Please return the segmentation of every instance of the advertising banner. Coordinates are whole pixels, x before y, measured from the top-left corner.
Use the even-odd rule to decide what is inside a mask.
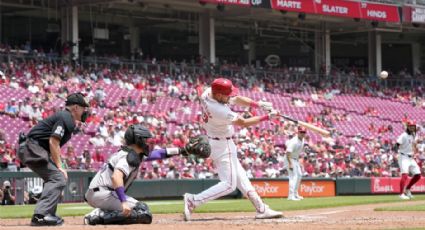
[[[354,18],[378,21],[395,22],[400,22],[400,17],[398,7],[394,5],[390,5],[374,3],[368,3],[357,1],[335,0],[270,0],[273,9],[297,12],[301,12],[315,14]]]
[[[425,8],[413,7],[411,7],[411,21],[414,23],[425,23]]]
[[[309,13],[316,13],[315,6],[313,0],[271,0],[271,4],[272,8],[278,10],[291,11]]]
[[[339,0],[201,0],[201,2],[207,3],[253,7],[266,8],[270,8],[282,11],[301,12],[309,14],[314,14],[327,15],[339,17],[343,17],[356,18],[377,21],[393,22],[396,23],[400,22],[400,16],[398,6],[392,5],[355,1]],[[411,10],[412,22],[418,22],[425,23],[425,8],[412,7]]]
[[[324,181],[316,180],[302,180],[300,185],[299,192],[301,196],[306,197],[318,197],[335,196],[335,182],[328,180]],[[288,181],[261,180],[254,180],[256,181],[251,181],[258,194],[262,197],[288,197]]]
[[[251,6],[251,0],[200,0],[200,2],[209,3],[219,4],[230,5],[248,6]]]
[[[359,2],[349,1],[322,0],[320,1],[315,0],[317,1],[314,1],[316,5],[316,13],[318,14],[336,16],[343,17],[358,18],[362,18]]]
[[[400,190],[400,177],[372,177],[371,180],[371,192],[374,194],[378,193],[380,194],[385,193],[392,194],[396,193],[397,194],[401,193]],[[425,193],[425,181],[422,177],[413,187],[412,185],[411,191],[414,192]]]
[[[399,14],[398,7],[389,5],[380,4],[364,3],[360,3],[361,7],[361,13],[362,17],[361,18],[369,20],[377,21],[396,22],[400,22],[400,18]]]

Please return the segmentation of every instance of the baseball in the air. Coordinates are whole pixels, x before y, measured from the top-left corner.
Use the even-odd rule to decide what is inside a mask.
[[[380,78],[382,79],[386,79],[388,76],[388,72],[386,71],[382,71],[380,74]]]

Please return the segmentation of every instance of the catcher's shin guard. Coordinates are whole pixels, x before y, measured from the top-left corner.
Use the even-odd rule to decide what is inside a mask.
[[[148,206],[144,203],[138,202],[131,212],[129,216],[127,217],[123,215],[122,211],[114,210],[116,211],[105,211],[103,215],[95,218],[91,218],[89,224],[92,225],[100,224],[111,225],[139,224],[152,224],[152,215],[150,211]]]

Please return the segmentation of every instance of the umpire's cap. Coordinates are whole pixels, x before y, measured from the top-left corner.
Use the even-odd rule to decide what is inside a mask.
[[[75,105],[79,105],[83,107],[89,107],[89,105],[88,101],[87,101],[82,93],[73,93],[68,96],[66,101],[65,104],[66,106]]]

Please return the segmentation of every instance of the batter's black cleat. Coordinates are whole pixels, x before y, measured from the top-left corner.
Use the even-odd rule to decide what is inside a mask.
[[[64,222],[65,221],[61,218],[57,216],[54,216],[49,214],[45,216],[38,214],[34,214],[31,220],[31,226],[59,226],[63,224]]]

